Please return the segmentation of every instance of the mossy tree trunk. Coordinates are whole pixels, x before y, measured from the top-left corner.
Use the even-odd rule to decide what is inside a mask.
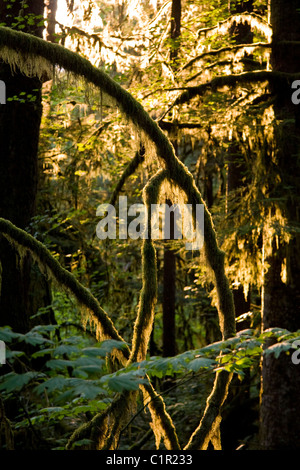
[[[0,77],[6,84],[7,104],[0,107],[0,213],[1,217],[11,220],[17,227],[26,228],[35,212],[38,173],[37,157],[41,116],[42,112],[41,97],[41,81],[36,78],[29,78],[16,71],[12,72],[9,65],[0,63]],[[2,236],[0,242],[0,257],[3,270],[0,303],[0,325],[9,325],[17,331],[29,331],[29,316],[33,314],[32,307],[36,303],[32,291],[32,285],[40,282],[39,276],[36,271],[32,271],[32,264],[30,256],[26,255],[22,261],[15,250]],[[40,22],[44,11],[44,4],[42,0],[34,0],[27,2],[28,7],[23,8],[23,1],[9,2],[1,2],[0,11],[0,21],[10,26],[16,21],[25,26],[24,30],[42,38],[43,27]],[[27,25],[26,19],[30,14],[35,20],[33,25]],[[43,296],[45,291],[43,287]]]
[[[291,83],[285,82],[274,87],[273,92],[278,96],[274,107],[276,122],[274,131],[275,141],[274,149],[268,162],[270,169],[277,172],[278,177],[269,182],[269,196],[280,199],[279,211],[285,220],[285,230],[291,234],[289,240],[273,237],[266,252],[266,262],[268,267],[265,277],[264,287],[263,328],[279,327],[294,331],[300,328],[300,282],[300,242],[299,231],[295,230],[299,224],[299,196],[300,108],[291,102]],[[262,368],[261,427],[261,447],[267,450],[285,450],[300,449],[300,394],[300,366],[292,363],[291,356],[281,353],[278,359],[271,354],[264,357]],[[298,0],[272,0],[271,5],[271,20],[273,27],[273,39],[272,62],[273,70],[291,73],[299,72],[300,62],[300,16]],[[270,234],[265,232],[265,243]],[[293,45],[288,41],[299,41]]]

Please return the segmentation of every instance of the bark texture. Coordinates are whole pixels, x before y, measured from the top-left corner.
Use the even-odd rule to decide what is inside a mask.
[[[277,122],[275,130],[275,148],[269,167],[277,171],[279,178],[269,184],[269,196],[281,198],[279,207],[291,236],[289,241],[273,239],[267,255],[268,270],[265,275],[264,290],[265,288],[263,311],[263,328],[279,327],[294,331],[300,328],[300,282],[300,245],[299,234],[295,229],[299,223],[299,159],[300,145],[299,141],[300,121],[300,109],[291,102],[291,83],[287,80],[279,87],[274,86],[273,91],[277,98],[274,109]],[[268,450],[291,450],[300,448],[300,368],[292,363],[291,357],[283,353],[277,358],[273,355],[264,355],[262,370],[261,423],[261,448]],[[273,37],[272,64],[274,71],[294,73],[299,72],[300,54],[299,44],[293,47],[289,41],[300,41],[300,21],[299,2],[295,0],[287,2],[280,0],[272,0],[271,5],[271,21],[273,25]],[[281,275],[284,264],[286,264],[286,278]]]
[[[42,111],[41,98],[41,81],[36,78],[28,78],[17,70],[13,73],[9,65],[0,63],[0,75],[6,86],[7,101],[5,106],[0,106],[0,216],[11,221],[20,228],[26,228],[35,212],[35,206],[38,176],[38,168],[37,159],[40,123]],[[9,325],[17,331],[26,332],[29,328],[29,316],[35,314],[37,310],[33,311],[33,297],[30,293],[30,286],[43,281],[36,271],[32,272],[32,261],[28,255],[22,260],[8,241],[0,237],[0,257],[3,268],[2,290],[0,300],[0,325]],[[26,32],[42,37],[43,27],[38,24],[43,16],[44,6],[43,1],[35,0],[28,3],[28,8],[24,9],[22,1],[3,3],[0,7],[0,20],[9,26],[19,18],[30,14],[34,20],[32,25],[26,25]]]

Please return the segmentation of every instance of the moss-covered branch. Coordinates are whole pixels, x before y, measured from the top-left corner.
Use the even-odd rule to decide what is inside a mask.
[[[144,201],[147,207],[148,223],[148,237],[143,242],[142,252],[143,270],[142,274],[143,284],[140,296],[139,306],[133,334],[132,347],[129,363],[141,361],[145,360],[154,319],[154,310],[157,292],[156,257],[155,249],[151,237],[151,204],[158,204],[159,195],[161,186],[169,174],[164,170],[159,170],[150,180],[144,188]],[[158,449],[161,438],[163,438],[164,444],[167,449],[180,449],[177,434],[170,415],[167,413],[163,399],[156,393],[150,381],[146,384],[140,386],[144,397],[144,403],[149,400],[148,405],[152,418],[152,422],[151,426],[154,433],[157,447]]]
[[[159,448],[159,444],[161,439],[163,439],[166,449],[171,450],[180,450],[180,445],[176,431],[175,427],[169,414],[166,409],[164,401],[160,395],[156,392],[149,379],[149,384],[141,385],[140,387],[143,393],[144,401],[147,405],[151,414],[152,420],[152,424],[151,426],[155,436],[156,444],[157,448]]]
[[[144,200],[147,210],[147,238],[143,239],[142,254],[142,277],[143,283],[140,295],[138,311],[134,328],[131,353],[129,362],[136,362],[145,360],[154,318],[154,309],[156,301],[157,291],[156,256],[155,248],[152,241],[151,234],[151,205],[158,202],[160,188],[162,183],[166,177],[166,170],[159,170],[150,180],[145,187],[143,192]]]
[[[167,168],[169,178],[183,189],[194,208],[196,204],[204,204],[205,238],[204,242],[206,258],[214,274],[218,296],[218,310],[222,335],[224,339],[235,335],[234,305],[224,266],[224,253],[219,249],[211,217],[196,186],[192,175],[185,166],[175,155],[173,147],[158,125],[150,117],[140,104],[125,90],[102,71],[95,68],[89,62],[78,55],[58,45],[46,42],[36,37],[0,26],[0,57],[14,68],[18,68],[29,76],[37,75],[42,76],[54,66],[58,66],[76,75],[81,76],[111,97],[114,102],[134,125],[140,134],[147,151],[147,146],[154,147],[156,154],[163,168]],[[58,281],[73,291],[92,312],[100,323],[103,333],[109,337],[120,338],[109,318],[86,288],[77,286],[76,279],[67,272],[59,269],[54,258],[48,256],[48,252],[45,247],[27,234],[1,218],[0,223],[0,230],[16,242],[33,252],[43,265],[47,265]],[[211,407],[220,407],[222,402],[215,401],[209,403],[206,414],[208,417]],[[132,357],[140,353],[139,345]]]
[[[89,439],[91,442],[88,447],[92,450],[113,450],[117,448],[120,433],[126,422],[129,418],[131,411],[131,407],[130,405],[135,397],[136,392],[130,392],[126,391],[118,395],[106,409],[106,410],[95,415],[89,422],[84,424],[74,431],[70,437],[66,446],[66,450],[72,450],[73,446],[78,440]],[[114,429],[114,433],[112,433],[112,429]]]
[[[19,247],[21,252],[25,250],[29,251],[36,262],[38,262],[40,269],[57,282],[61,286],[69,290],[88,313],[95,324],[99,335],[99,339],[114,339],[119,341],[123,341],[122,337],[118,333],[109,317],[99,304],[97,300],[88,289],[78,282],[74,275],[62,267],[45,246],[26,232],[16,227],[8,220],[0,218],[0,233],[6,237],[10,242]],[[129,356],[129,350],[127,346],[117,355],[123,356],[123,364]]]
[[[136,152],[134,157],[126,167],[114,190],[110,200],[110,205],[115,205],[117,198],[123,187],[126,181],[136,170],[139,166],[144,160],[145,149],[141,146],[140,150]]]
[[[239,50],[243,50],[249,54],[253,52],[256,48],[263,48],[270,49],[272,46],[272,44],[264,42],[256,42],[258,43],[244,44],[240,44],[222,47],[218,49],[214,49],[204,52],[193,58],[188,61],[181,69],[181,71],[185,70],[193,65],[197,62],[207,58],[217,56],[223,54],[227,52],[235,52]]]
[[[218,24],[211,27],[203,28],[198,30],[197,33],[198,37],[205,36],[206,38],[215,34],[223,35],[228,33],[234,24],[243,24],[248,23],[251,27],[252,30],[256,29],[258,31],[268,39],[270,39],[272,35],[272,29],[269,23],[262,17],[254,13],[242,13],[233,15],[226,19],[222,21],[218,22]]]
[[[185,91],[175,99],[168,109],[165,114],[169,113],[174,106],[181,105],[187,103],[197,96],[202,96],[209,91],[216,91],[225,87],[235,87],[242,84],[250,84],[262,82],[268,82],[271,84],[277,83],[277,89],[280,89],[280,83],[292,82],[293,81],[300,78],[300,73],[294,73],[292,74],[274,71],[259,70],[259,71],[244,72],[239,74],[226,75],[214,77],[211,81],[196,86],[186,87]]]
[[[185,450],[206,450],[210,441],[214,441],[215,435],[219,432],[219,428],[221,420],[222,407],[226,399],[228,393],[228,389],[231,381],[232,375],[226,371],[222,370],[217,373],[213,389],[208,399],[204,413],[199,425],[190,438],[189,443],[185,446]],[[214,450],[220,450],[218,448]]]

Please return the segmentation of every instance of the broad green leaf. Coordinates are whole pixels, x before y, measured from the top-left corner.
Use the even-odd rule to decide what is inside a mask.
[[[6,357],[7,361],[9,359],[14,359],[16,357],[20,357],[25,355],[25,352],[23,351],[10,350],[6,350]]]
[[[9,393],[10,392],[18,391],[20,390],[26,385],[34,378],[36,378],[39,374],[36,372],[31,371],[23,374],[10,373],[2,377],[2,382],[0,385],[0,389]]]
[[[23,335],[18,333],[13,332],[11,328],[9,326],[5,326],[7,327],[0,328],[0,340],[4,341],[4,342],[8,343],[15,339],[19,339],[23,337]]]
[[[275,344],[266,349],[264,352],[265,355],[272,354],[274,354],[275,358],[278,358],[282,352],[285,352],[292,348],[292,344],[289,342],[283,341],[285,342]]]
[[[126,348],[127,343],[121,341],[113,340],[106,340],[102,342],[100,347],[101,353],[104,356],[111,353],[115,349],[121,350],[125,348]]]
[[[108,380],[108,385],[111,390],[119,393],[125,390],[129,391],[132,390],[136,390],[139,388],[139,384],[143,383],[146,381],[145,380],[136,376],[132,373],[123,373],[125,374],[116,375],[112,377]]]
[[[68,379],[68,386],[72,389],[72,391],[74,396],[77,395],[89,400],[90,399],[94,399],[98,396],[102,394],[106,394],[106,393],[98,381],[87,380],[78,378],[72,378]]]
[[[92,443],[93,441],[89,439],[85,439],[87,438],[83,439],[77,441],[72,444],[72,448],[75,447],[86,445],[88,445]]]
[[[53,350],[53,355],[55,356],[70,355],[73,353],[78,353],[80,350],[80,348],[76,346],[73,345],[61,344]]]
[[[107,408],[108,404],[109,403],[100,402],[98,402],[95,404],[80,405],[73,408],[72,407],[72,412],[75,414],[90,412],[98,412],[103,410]]]
[[[188,369],[193,370],[191,371],[198,372],[200,369],[205,368],[205,369],[209,368],[213,369],[216,364],[216,362],[212,359],[201,357],[200,358],[196,358],[189,363],[188,365]]]
[[[59,391],[64,389],[68,384],[69,379],[62,376],[58,376],[50,378],[49,379],[38,385],[35,389],[37,393],[42,394],[46,390],[49,392]]]
[[[49,340],[50,339],[44,337],[38,333],[33,331],[31,331],[23,335],[22,339],[28,344],[30,344],[34,346],[44,344],[52,344],[53,342]]]
[[[68,367],[73,367],[74,363],[74,361],[62,359],[53,359],[46,362],[46,366],[54,370],[63,370]]]
[[[105,361],[106,360],[95,357],[80,357],[75,360],[74,361],[75,366],[82,367],[86,367],[93,366],[98,367],[98,370],[103,367],[104,363],[105,365]]]
[[[36,358],[46,356],[44,355],[48,355],[52,353],[53,353],[54,349],[52,348],[48,348],[46,349],[42,349],[39,351],[37,351],[32,354],[32,358]]]

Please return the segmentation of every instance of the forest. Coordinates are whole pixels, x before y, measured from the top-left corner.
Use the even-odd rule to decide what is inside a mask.
[[[0,450],[70,450],[135,451],[266,450],[300,450],[300,191],[300,2],[296,0],[0,0]]]

